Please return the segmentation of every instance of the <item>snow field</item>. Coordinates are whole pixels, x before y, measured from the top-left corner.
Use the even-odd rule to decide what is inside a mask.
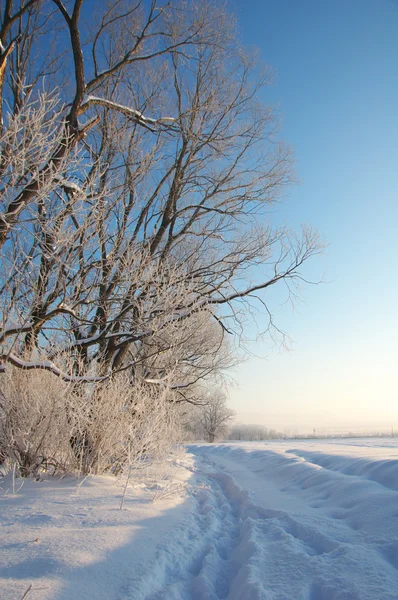
[[[176,469],[169,483],[148,481],[143,477],[133,480],[122,510],[118,510],[123,489],[108,477],[89,478],[78,488],[74,480],[27,482],[17,493],[0,496],[3,539],[0,561],[0,599],[19,600],[31,584],[27,600],[99,599],[105,600],[398,600],[398,440],[317,440],[192,445],[188,448],[189,454],[174,461]],[[155,503],[150,501],[162,486],[166,493]]]

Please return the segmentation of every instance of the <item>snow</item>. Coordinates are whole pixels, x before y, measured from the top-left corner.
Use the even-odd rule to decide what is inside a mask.
[[[128,491],[123,508],[118,510],[124,487],[110,477],[89,477],[80,486],[73,478],[28,481],[12,495],[10,476],[1,484],[4,492],[0,495],[3,542],[0,557],[0,599],[18,600],[31,585],[27,599],[170,600],[261,600],[398,600],[398,440],[375,438],[367,440],[296,440],[190,445],[186,456],[175,460],[175,472],[168,484],[178,490],[168,496],[163,477],[149,484],[142,474]],[[156,488],[160,488],[160,500],[151,502]]]
[[[39,482],[26,480],[19,491],[20,480],[16,480],[16,494],[12,495],[12,484],[9,474],[1,484],[3,491],[1,498],[0,591],[0,600],[18,600],[31,584],[33,587],[26,598],[45,600],[54,599],[105,600],[144,597],[158,579],[162,566],[159,555],[162,537],[172,540],[172,531],[185,517],[188,505],[187,496],[178,494],[151,502],[162,482],[163,473],[158,473],[159,484],[145,485],[145,478],[142,474],[137,483],[128,492],[120,510],[124,482],[115,482],[114,477],[90,477],[80,482],[71,477],[60,480],[50,478]],[[191,473],[189,459],[176,470],[174,483],[184,483]],[[150,576],[142,578],[141,574],[148,574],[148,568],[152,571]],[[135,592],[138,581],[140,586],[138,596]]]
[[[157,119],[146,117],[139,111],[130,107],[102,98],[91,95],[86,98],[86,99],[80,110],[83,112],[93,105],[101,105],[115,110],[120,112],[126,116],[135,120],[141,124],[148,124],[155,125],[159,123],[174,123],[175,119],[172,117],[162,117]]]

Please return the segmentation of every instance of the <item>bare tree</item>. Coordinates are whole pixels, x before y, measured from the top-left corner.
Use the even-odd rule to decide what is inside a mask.
[[[102,4],[83,39],[84,1],[5,3],[0,40],[7,49],[3,90],[5,125],[1,145],[9,180],[3,189],[0,240],[3,245],[1,272],[3,315],[1,360],[25,369],[47,369],[69,381],[101,381],[120,370],[162,384],[173,373],[175,390],[191,386],[219,363],[216,351],[226,334],[241,331],[243,310],[258,301],[274,326],[264,293],[271,286],[282,283],[295,295],[295,285],[303,280],[302,265],[321,248],[315,233],[305,228],[300,236],[271,228],[264,213],[292,179],[290,153],[276,138],[273,110],[258,103],[259,92],[268,82],[268,75],[238,43],[233,20],[223,8],[210,3],[168,4],[114,1]],[[46,39],[53,45],[52,26],[70,37],[70,55],[63,57],[64,71],[60,70],[56,52],[41,63],[34,59],[36,47]],[[38,112],[44,122],[34,136],[27,126],[29,110]],[[216,325],[206,344],[197,327],[210,319]],[[258,281],[252,280],[254,270],[263,267]],[[28,140],[40,138],[39,144],[30,148]],[[72,75],[73,89],[65,81]],[[37,95],[41,85],[47,95]],[[67,373],[64,365],[75,364]]]
[[[212,393],[207,402],[200,410],[200,418],[199,420],[206,440],[211,443],[215,441],[216,437],[226,433],[227,426],[234,416],[235,412],[227,407],[226,398],[225,394],[221,391],[217,391]]]
[[[123,78],[132,74],[137,63],[150,61],[172,52],[177,52],[199,39],[206,24],[203,20],[193,21],[172,37],[167,30],[167,22],[183,8],[177,8],[170,12],[169,3],[160,4],[152,0],[145,11],[140,0],[132,3],[125,0],[116,0],[103,3],[101,12],[93,20],[91,14],[84,17],[94,22],[86,38],[82,38],[84,0],[73,0],[64,3],[60,0],[6,0],[1,15],[0,42],[0,91],[1,123],[3,123],[4,103],[8,103],[8,112],[17,115],[24,103],[25,90],[36,90],[48,78],[52,86],[62,83],[64,110],[59,125],[62,135],[47,158],[31,171],[28,165],[20,174],[20,183],[11,199],[5,199],[0,222],[0,249],[4,245],[14,227],[26,218],[25,211],[41,197],[56,173],[63,171],[61,164],[101,119],[99,112],[104,108],[121,114],[128,120],[152,131],[169,124],[169,120],[163,115],[158,118],[148,118],[136,107],[122,105],[106,95],[108,91],[125,87]],[[68,52],[57,52],[56,37],[69,42]],[[42,51],[45,44],[50,51],[46,53]],[[84,124],[79,123],[82,118],[87,118]],[[73,81],[73,87],[67,84],[68,80]]]

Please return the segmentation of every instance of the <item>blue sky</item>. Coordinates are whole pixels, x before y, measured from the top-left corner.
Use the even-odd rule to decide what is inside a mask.
[[[379,427],[398,426],[397,346],[398,342],[398,20],[398,2],[389,0],[234,0],[243,42],[258,48],[261,56],[274,70],[274,84],[264,95],[264,100],[277,105],[281,118],[281,136],[293,148],[300,185],[292,188],[288,197],[277,209],[277,217],[297,228],[304,222],[313,224],[327,241],[328,247],[322,262],[328,284],[304,289],[304,300],[293,312],[287,305],[277,310],[278,323],[294,340],[292,353],[279,353],[267,343],[251,346],[251,350],[267,358],[250,360],[233,372],[239,387],[231,389],[231,405],[245,421],[261,420],[277,427]],[[319,264],[315,262],[308,272],[319,271]]]

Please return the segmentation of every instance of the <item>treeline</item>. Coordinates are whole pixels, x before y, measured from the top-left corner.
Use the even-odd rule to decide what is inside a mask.
[[[249,424],[234,424],[231,428],[228,434],[228,440],[240,441],[256,441],[276,439],[285,439],[285,434],[279,432],[261,425]]]

